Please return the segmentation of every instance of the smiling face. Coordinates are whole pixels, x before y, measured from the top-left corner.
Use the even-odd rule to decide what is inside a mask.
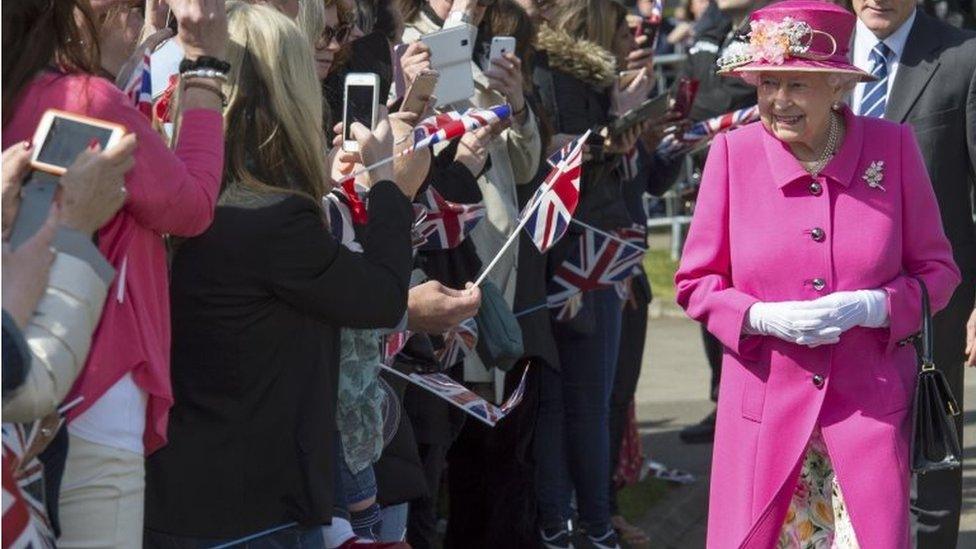
[[[840,98],[842,91],[839,87],[832,86],[826,73],[806,72],[770,71],[759,74],[757,81],[758,104],[763,125],[778,139],[789,144],[798,144],[813,148],[825,138],[829,123],[832,104]]]
[[[886,38],[893,33],[904,24],[916,8],[916,0],[853,0],[853,9],[861,21],[880,39]]]

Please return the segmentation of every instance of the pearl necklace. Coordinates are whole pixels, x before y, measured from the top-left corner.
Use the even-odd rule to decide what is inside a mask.
[[[832,112],[828,132],[827,143],[818,161],[810,168],[805,168],[808,173],[813,177],[817,177],[832,157],[835,155],[837,142],[839,135],[839,125],[836,114]]]

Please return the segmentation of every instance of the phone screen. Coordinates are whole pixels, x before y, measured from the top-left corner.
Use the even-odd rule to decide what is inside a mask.
[[[114,130],[60,117],[54,117],[50,129],[36,159],[40,162],[66,168],[72,163],[79,154],[85,150],[93,139],[98,141],[103,150],[107,145]]]
[[[374,103],[374,88],[370,85],[348,85],[347,90],[345,119],[344,136],[344,140],[353,140],[350,128],[353,123],[358,121],[367,127],[371,129],[373,117],[373,111],[376,107]]]

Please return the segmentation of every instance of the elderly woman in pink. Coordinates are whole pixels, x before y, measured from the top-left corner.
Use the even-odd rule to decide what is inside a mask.
[[[855,81],[875,79],[847,63],[847,49],[856,18],[829,2],[786,0],[753,13],[749,42],[728,49],[720,62],[721,73],[744,78],[757,86],[761,121],[715,138],[705,167],[699,200],[676,281],[678,303],[724,343],[725,350],[713,461],[708,540],[708,548],[828,547],[894,549],[909,548],[909,451],[911,403],[917,371],[914,347],[903,342],[920,328],[920,282],[927,286],[935,310],[943,308],[960,278],[941,226],[937,203],[910,127],[855,115],[840,102]]]

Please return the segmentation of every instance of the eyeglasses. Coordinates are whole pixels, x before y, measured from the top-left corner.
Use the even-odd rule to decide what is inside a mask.
[[[350,35],[353,26],[349,24],[341,24],[336,27],[325,27],[319,39],[316,44],[317,48],[322,49],[327,48],[334,38],[340,46],[347,40]]]

